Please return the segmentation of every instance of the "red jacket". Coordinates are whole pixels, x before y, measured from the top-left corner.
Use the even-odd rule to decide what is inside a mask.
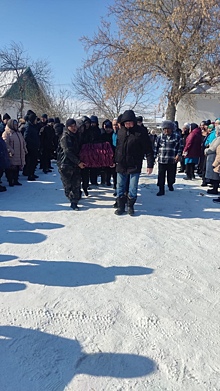
[[[183,151],[183,155],[185,151],[186,152],[188,153],[184,156],[187,158],[199,158],[201,155],[201,150],[202,138],[201,129],[199,128],[197,128],[192,131],[189,134],[186,139],[186,143]]]

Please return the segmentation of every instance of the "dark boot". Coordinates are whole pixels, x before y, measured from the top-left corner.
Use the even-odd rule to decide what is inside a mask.
[[[18,186],[22,186],[23,185],[19,182],[17,181],[19,180],[14,180],[14,185]]]
[[[116,208],[117,210],[118,206],[117,198],[114,204],[113,203],[113,208]]]
[[[220,197],[219,197],[215,199],[214,197],[213,201],[215,203],[219,203],[220,205]]]
[[[214,181],[213,179],[212,184],[213,188],[212,189],[208,189],[207,192],[208,194],[212,194],[217,195],[218,193],[218,187],[219,183],[218,181]]]
[[[3,192],[7,190],[5,186],[0,185],[0,192]]]
[[[187,165],[186,163],[186,168],[185,173],[186,171],[186,177],[182,178],[185,180],[192,180],[192,163],[188,163]]]
[[[134,216],[134,205],[136,201],[136,198],[129,198],[128,196],[127,200],[128,212],[128,214],[132,216],[133,214]]]
[[[122,215],[125,211],[125,207],[126,201],[127,201],[125,196],[121,196],[123,197],[118,197],[117,200],[117,208],[115,212],[116,215]]]
[[[159,192],[155,195],[159,196],[163,196],[165,194],[165,190],[164,187],[160,187],[159,190]]]
[[[79,206],[78,208],[77,203],[72,201],[70,206],[73,210],[78,211],[79,210]]]
[[[85,189],[87,188],[83,189],[85,196],[89,196],[89,193],[87,189]]]

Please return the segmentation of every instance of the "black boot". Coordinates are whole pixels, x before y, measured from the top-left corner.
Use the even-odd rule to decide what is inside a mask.
[[[125,196],[121,196],[123,197],[118,197],[117,200],[117,208],[115,212],[116,215],[122,215],[125,211],[125,205],[127,200]]]
[[[77,204],[77,203],[72,201],[70,206],[73,210],[78,211],[79,209],[78,205]]]
[[[213,184],[213,188],[212,189],[208,189],[207,192],[209,194],[219,195],[218,194],[218,185],[217,184]]]
[[[114,204],[113,203],[113,208],[116,208],[117,210],[118,206],[117,198]]]
[[[7,190],[5,186],[0,185],[0,192],[3,192]]]
[[[186,171],[186,177],[182,178],[185,180],[192,180],[192,163],[188,163],[187,165],[186,163],[186,168],[185,173]]]
[[[159,196],[163,196],[165,193],[164,187],[160,187],[159,190],[159,192],[155,195]]]
[[[19,180],[15,180],[14,183],[14,185],[18,186],[22,186],[23,185],[19,182],[17,181]]]
[[[129,198],[128,196],[127,200],[128,212],[128,214],[132,216],[133,214],[134,216],[134,205],[136,201],[136,198]]]

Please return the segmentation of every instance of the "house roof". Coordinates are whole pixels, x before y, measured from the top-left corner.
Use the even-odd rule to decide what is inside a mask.
[[[27,68],[18,70],[17,72],[13,70],[4,70],[0,71],[0,98],[6,98],[15,100],[19,100],[21,97],[21,90],[23,93],[23,100],[29,101],[33,97],[33,93],[40,92],[40,88],[30,68]]]
[[[192,89],[191,93],[194,94],[219,94],[220,92],[220,83],[214,86],[206,85],[208,84],[200,85],[198,86],[193,89]]]
[[[6,93],[16,81],[19,74],[19,77],[24,69],[18,70],[17,74],[15,70],[11,70],[3,69],[4,70],[0,70],[0,97],[4,97],[4,96]]]

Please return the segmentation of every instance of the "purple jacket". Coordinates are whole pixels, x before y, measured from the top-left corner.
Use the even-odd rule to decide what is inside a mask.
[[[201,129],[199,128],[197,128],[192,131],[189,134],[186,139],[186,143],[183,152],[187,152],[186,158],[199,158],[201,155],[201,150],[202,138]]]

